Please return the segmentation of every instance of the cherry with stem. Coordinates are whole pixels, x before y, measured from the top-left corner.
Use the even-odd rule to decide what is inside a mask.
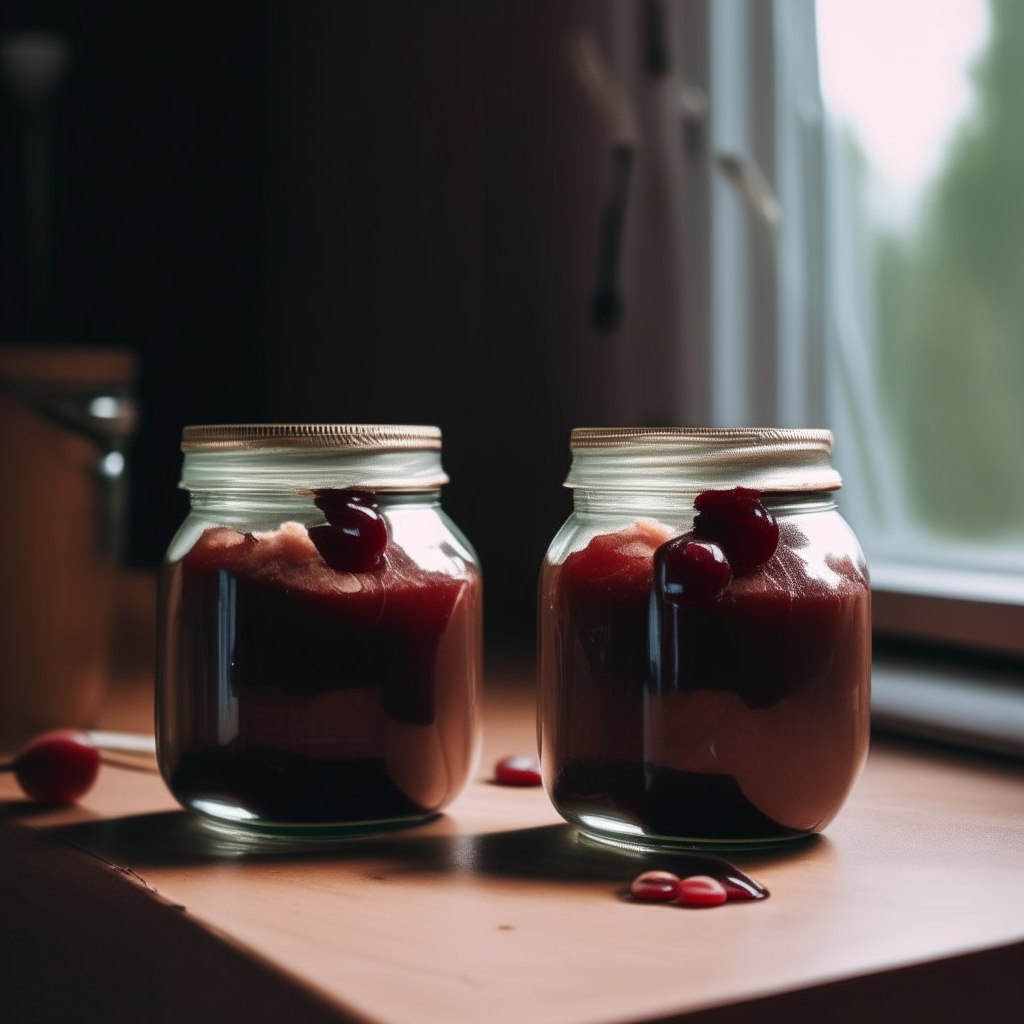
[[[73,803],[91,789],[96,779],[100,763],[100,752],[85,732],[68,729],[62,729],[44,733],[29,741],[9,763],[0,765],[0,771],[12,771],[22,789],[30,799],[42,803]]]

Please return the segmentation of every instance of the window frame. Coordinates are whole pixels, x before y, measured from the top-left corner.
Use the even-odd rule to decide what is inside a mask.
[[[734,425],[829,426],[837,436],[836,463],[851,486],[839,495],[840,508],[873,549],[866,481],[860,478],[851,441],[853,419],[864,412],[851,407],[850,388],[869,388],[869,367],[857,364],[855,310],[850,309],[849,227],[836,217],[830,191],[843,184],[820,90],[816,33],[816,0],[682,0],[678,27],[683,36],[705,29],[705,67],[683,48],[683,81],[708,91],[707,150],[691,161],[690,210],[702,194],[706,199],[706,223],[696,225],[695,236],[707,240],[703,253],[691,248],[692,281],[707,287],[691,289],[691,327],[704,327],[706,353],[690,353],[691,365],[705,368],[706,405],[684,401],[688,422]],[[873,575],[873,630],[878,634],[1017,656],[1024,655],[1024,575],[973,568],[963,571],[937,560],[931,563],[877,554],[870,558]],[[720,169],[722,156],[738,157],[759,170],[777,197],[783,218],[774,239],[741,189]]]

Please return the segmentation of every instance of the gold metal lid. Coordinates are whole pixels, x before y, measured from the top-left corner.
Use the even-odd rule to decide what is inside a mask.
[[[841,477],[831,464],[833,441],[831,432],[823,429],[666,427],[660,428],[577,428],[572,431],[570,445],[574,458],[565,486],[600,489],[673,491],[719,487],[746,486],[766,491],[830,491],[842,487]]]
[[[599,447],[616,447],[638,445],[670,445],[674,447],[699,447],[703,449],[734,449],[738,446],[756,447],[761,449],[782,448],[792,451],[798,448],[818,450],[831,456],[833,443],[832,432],[826,429],[673,427],[630,428],[576,428],[571,431],[570,450]]]
[[[184,427],[181,448],[184,453],[242,451],[284,449],[301,449],[379,451],[439,451],[441,447],[441,430],[436,426],[376,424],[270,424],[193,425]]]
[[[185,455],[180,486],[191,491],[258,491],[285,493],[321,488],[363,487],[374,490],[435,490],[449,481],[441,463],[441,430],[433,426],[370,424],[229,424],[188,426],[184,429],[181,447]]]

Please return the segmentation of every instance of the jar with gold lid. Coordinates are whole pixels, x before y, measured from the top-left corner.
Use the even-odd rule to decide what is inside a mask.
[[[539,736],[545,785],[558,811],[595,838],[627,845],[760,844],[821,831],[838,812],[863,764],[869,737],[870,657],[870,594],[867,566],[858,542],[833,502],[841,481],[831,464],[832,434],[820,429],[575,429],[568,485],[573,489],[574,511],[550,545],[541,575]]]
[[[482,644],[481,577],[473,549],[440,507],[440,487],[448,481],[440,461],[441,432],[435,427],[331,424],[271,424],[186,427],[182,487],[189,491],[192,510],[170,545],[161,578],[157,704],[158,757],[165,780],[181,804],[226,827],[267,834],[324,833],[421,820],[441,810],[463,789],[478,757]]]

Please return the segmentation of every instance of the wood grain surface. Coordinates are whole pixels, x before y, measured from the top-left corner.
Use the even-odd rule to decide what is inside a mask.
[[[693,1013],[693,1021],[854,1020],[948,1020],[1020,1021],[1024,1014],[1024,770],[1013,762],[949,753],[937,748],[877,743],[851,800],[824,837],[800,846],[730,857],[772,890],[770,901],[702,910],[632,904],[622,896],[627,881],[645,867],[686,868],[684,858],[634,856],[587,845],[557,816],[540,789],[510,789],[488,783],[489,767],[503,753],[533,750],[532,691],[494,678],[488,695],[486,747],[482,771],[449,813],[423,827],[331,845],[247,847],[207,832],[182,813],[156,777],[106,767],[97,788],[77,808],[36,814],[33,823],[115,865],[133,869],[167,901],[186,907],[186,915],[327,1000],[344,1017],[392,1024],[527,1021],[561,1024],[670,1020]]]

